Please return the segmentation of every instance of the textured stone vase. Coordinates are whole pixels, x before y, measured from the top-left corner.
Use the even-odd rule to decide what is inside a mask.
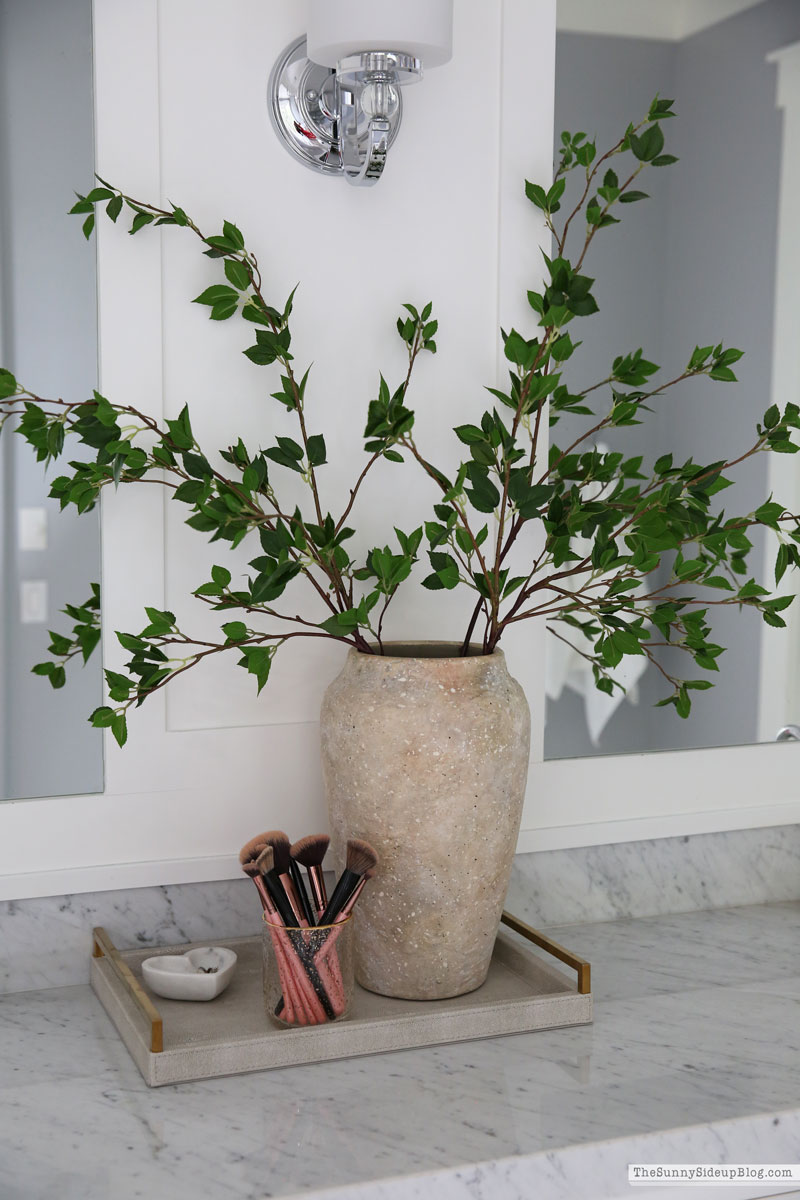
[[[335,856],[341,866],[348,836],[370,841],[381,858],[377,875],[365,890],[355,910],[356,977],[363,986],[382,995],[428,1000],[460,995],[479,987],[486,977],[506,893],[521,819],[529,757],[530,713],[522,688],[508,673],[503,653],[459,657],[457,644],[423,643],[412,645],[386,644],[383,657],[350,651],[343,670],[326,691],[321,712],[322,757]]]

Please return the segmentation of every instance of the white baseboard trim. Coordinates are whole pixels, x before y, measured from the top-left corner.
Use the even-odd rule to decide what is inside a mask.
[[[517,848],[519,853],[535,852],[682,836],[725,832],[800,823],[800,801],[769,806],[760,805],[751,807],[605,821],[569,826],[521,829]]]
[[[800,804],[796,803],[695,813],[600,822],[589,824],[521,830],[518,843],[518,853],[538,852],[644,840],[713,833],[800,823]],[[37,873],[6,874],[0,877],[0,902],[39,897],[110,891],[134,888],[236,879],[242,877],[235,854],[217,856],[97,865]]]
[[[211,857],[134,862],[82,867],[39,873],[11,874],[0,876],[0,902],[39,897],[110,891],[135,888],[244,878],[235,855],[223,855]]]

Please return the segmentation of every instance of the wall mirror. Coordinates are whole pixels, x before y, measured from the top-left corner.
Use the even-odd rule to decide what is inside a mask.
[[[556,60],[555,132],[585,130],[605,150],[658,94],[675,99],[676,120],[666,124],[668,150],[681,158],[677,166],[649,172],[646,190],[652,198],[624,209],[624,226],[596,239],[587,272],[596,279],[600,312],[578,330],[583,343],[569,380],[573,391],[599,380],[615,356],[639,348],[663,369],[656,382],[679,375],[695,345],[721,342],[744,349],[734,385],[690,380],[655,404],[653,418],[640,427],[610,431],[606,445],[649,462],[670,450],[680,464],[692,456],[699,463],[734,457],[753,445],[756,423],[771,403],[797,399],[796,328],[784,317],[793,300],[785,277],[795,259],[794,219],[781,206],[797,153],[780,89],[781,54],[800,39],[800,8],[790,0],[718,0],[599,4],[583,0],[559,0]],[[641,658],[624,658],[626,693],[611,700],[595,691],[590,664],[554,637],[548,637],[548,689],[544,752],[549,759],[748,744],[774,740],[780,726],[800,722],[797,616],[776,636],[754,610],[712,605],[708,613],[715,640],[725,647],[712,690],[697,694],[689,720],[653,704],[671,690],[656,666]],[[718,497],[721,506],[748,513],[773,493],[789,507],[795,498],[798,463],[792,456],[759,455],[740,465],[736,486]],[[776,541],[756,542],[750,565],[772,585]],[[676,650],[655,650],[657,663],[683,677],[703,677],[691,661],[684,673]],[[576,424],[572,437],[558,427],[559,444],[570,442],[585,426]],[[785,577],[786,591],[797,591],[799,581]]]
[[[87,187],[94,171],[91,0],[0,0],[0,361],[39,394],[79,399],[90,393],[98,377],[94,246],[87,246],[76,218],[67,216],[75,189]],[[57,691],[30,670],[47,657],[50,630],[70,633],[73,622],[60,611],[66,603],[81,604],[91,593],[90,583],[100,579],[100,530],[96,511],[78,518],[48,498],[49,482],[25,443],[6,429],[0,439],[0,736],[0,800],[97,792],[103,789],[103,749],[101,732],[88,726],[87,716],[101,701],[102,685],[99,649],[84,668],[70,671],[65,686]]]

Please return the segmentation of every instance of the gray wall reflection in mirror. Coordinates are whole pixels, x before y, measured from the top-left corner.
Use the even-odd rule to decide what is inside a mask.
[[[776,68],[765,56],[800,39],[800,6],[796,0],[763,0],[743,10],[742,0],[729,0],[727,20],[717,4],[714,23],[678,40],[624,36],[620,27],[605,34],[580,32],[577,0],[567,0],[559,12],[572,31],[557,34],[555,132],[585,130],[604,149],[612,145],[631,119],[639,119],[656,93],[675,99],[676,120],[665,123],[667,150],[681,157],[676,166],[650,172],[644,187],[652,199],[623,209],[623,226],[597,238],[586,271],[594,278],[600,311],[573,331],[584,343],[570,364],[570,390],[579,390],[601,378],[615,356],[643,346],[646,357],[664,367],[657,381],[678,376],[695,345],[722,342],[747,352],[736,368],[739,384],[686,383],[657,406],[657,416],[640,427],[611,432],[605,439],[610,448],[645,456],[646,463],[671,450],[678,461],[708,462],[743,451],[753,444],[755,425],[770,403],[778,200],[782,149],[782,116],[776,105]],[[713,612],[714,640],[726,647],[713,690],[697,694],[689,720],[653,704],[670,689],[651,666],[611,713],[596,703],[589,664],[562,661],[563,647],[548,637],[549,677],[544,756],[553,758],[753,743],[758,740],[759,660],[763,624],[757,612],[724,609]],[[758,456],[738,469],[739,485],[720,495],[730,509],[747,513],[768,497],[767,456]],[[751,561],[756,574],[773,575],[762,544],[756,544]],[[559,424],[557,443],[568,444],[585,426],[576,424],[572,435]],[[571,685],[561,687],[571,666]],[[657,6],[663,31],[664,4]]]
[[[93,138],[91,0],[0,0],[0,362],[38,394],[78,400],[90,395],[97,378],[95,248],[83,239],[79,219],[67,216],[76,189],[89,189],[94,171]],[[102,735],[88,725],[87,716],[101,701],[101,666],[99,649],[85,668],[73,661],[65,687],[55,692],[46,680],[31,674],[32,665],[47,658],[48,629],[70,632],[72,623],[58,611],[67,603],[80,603],[90,595],[90,582],[100,580],[99,514],[60,514],[58,504],[47,497],[49,486],[27,445],[7,428],[0,439],[0,774],[0,800],[102,791],[103,787]]]

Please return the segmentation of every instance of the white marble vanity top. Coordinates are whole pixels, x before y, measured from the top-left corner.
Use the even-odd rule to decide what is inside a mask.
[[[148,1090],[96,997],[83,985],[16,994],[0,999],[0,1195],[3,1200],[257,1200],[269,1196],[334,1196],[339,1200],[562,1200],[628,1197],[627,1162],[799,1162],[800,1153],[800,903],[775,904],[573,926],[550,932],[593,963],[594,1025]],[[705,1191],[657,1189],[643,1192],[660,1200],[677,1195],[695,1200]],[[713,1188],[716,1199],[735,1192],[739,1200],[775,1191]]]

